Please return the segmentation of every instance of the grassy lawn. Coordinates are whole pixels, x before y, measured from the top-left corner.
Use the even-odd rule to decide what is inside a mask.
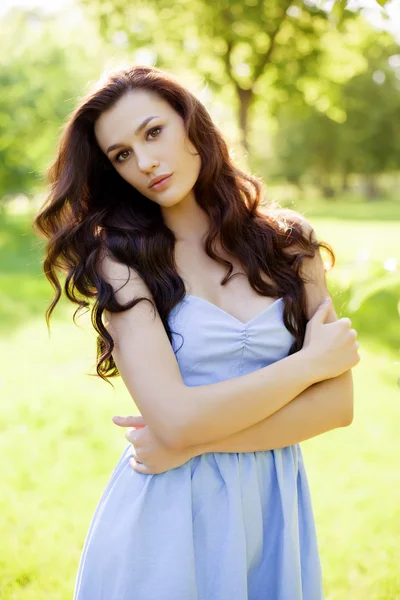
[[[79,327],[72,325],[73,309],[63,300],[56,310],[49,339],[43,315],[53,293],[41,272],[41,243],[30,232],[29,222],[20,216],[6,220],[0,227],[0,319],[2,326],[0,357],[2,371],[0,383],[3,409],[0,415],[0,456],[3,492],[0,496],[0,596],[3,600],[71,599],[81,549],[95,506],[126,443],[123,432],[111,422],[111,415],[137,412],[120,379],[113,381],[115,389],[87,373],[94,373],[95,341],[88,314],[78,319]],[[354,371],[356,399],[354,424],[350,427],[332,431],[302,444],[312,494],[324,575],[326,600],[392,600],[400,598],[400,582],[398,541],[400,537],[400,446],[398,442],[400,357],[399,288],[393,288],[368,299],[351,318],[359,334],[361,361]],[[323,204],[315,202],[299,209],[311,220],[320,238],[332,244],[337,256],[337,265],[328,277],[337,313],[345,316],[348,297],[341,287],[343,272],[350,266],[357,271],[359,252],[368,250],[373,260],[382,262],[393,256],[400,262],[398,236],[400,221],[400,204],[384,202],[365,204],[340,202]]]

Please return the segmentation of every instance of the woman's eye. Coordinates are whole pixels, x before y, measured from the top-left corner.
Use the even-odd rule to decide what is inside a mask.
[[[125,159],[121,160],[119,160],[120,157],[129,152],[128,149],[117,154],[115,158],[115,161],[119,163],[124,162]],[[147,132],[147,137],[155,131],[159,130],[160,132],[162,129],[162,127],[158,126],[156,127],[154,127]],[[158,137],[158,134],[157,136],[154,137]],[[153,136],[152,139],[154,139]]]
[[[160,130],[161,132],[162,128],[163,127],[158,126],[156,127],[155,127],[151,129],[148,131],[148,135],[149,135],[153,132],[157,130]],[[158,137],[157,135],[156,137]]]
[[[120,159],[118,158],[129,151],[126,150],[121,152],[116,155],[115,160],[117,162],[124,162],[119,160]]]

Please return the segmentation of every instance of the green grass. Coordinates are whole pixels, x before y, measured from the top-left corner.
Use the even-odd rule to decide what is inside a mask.
[[[354,371],[355,402],[355,418],[351,427],[333,431],[302,444],[313,500],[323,566],[326,591],[328,599],[377,600],[400,598],[400,575],[398,569],[398,541],[400,534],[400,508],[397,492],[400,483],[399,464],[398,424],[400,420],[399,390],[397,383],[400,373],[399,363],[395,364],[395,357],[380,346],[366,346],[361,339],[361,361]]]
[[[94,373],[95,339],[87,314],[78,319],[79,328],[71,322],[73,310],[64,299],[56,310],[49,339],[43,316],[53,292],[41,274],[40,244],[31,233],[26,219],[14,216],[0,225],[0,321],[2,325],[2,341],[0,350],[2,410],[0,414],[0,457],[3,493],[0,497],[0,596],[3,600],[71,599],[82,544],[96,504],[126,443],[124,432],[111,423],[111,415],[137,412],[121,380],[114,380],[115,389],[86,373]],[[397,306],[400,290],[394,287],[369,299],[351,318],[359,333],[361,361],[354,372],[356,398],[354,422],[351,427],[336,430],[302,443],[312,496],[323,568],[326,600],[392,600],[400,598],[400,583],[398,543],[400,536],[400,505],[398,495],[400,484],[398,429],[400,410],[398,380],[400,376],[400,328]],[[333,245],[339,261],[329,278],[337,314],[345,314],[349,294],[340,287],[345,266],[354,265],[357,252],[368,245],[374,261],[382,261],[391,256],[400,258],[395,231],[400,225],[399,207],[393,204],[391,219],[361,219],[359,211],[354,218],[337,219],[330,203],[304,211],[320,235]],[[371,214],[379,209],[370,204],[367,209]]]

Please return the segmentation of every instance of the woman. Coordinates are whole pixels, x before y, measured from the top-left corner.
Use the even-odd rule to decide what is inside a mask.
[[[310,224],[299,214],[271,204],[261,213],[262,186],[258,179],[239,170],[231,161],[226,143],[201,102],[166,72],[145,65],[112,73],[76,107],[64,129],[55,161],[49,171],[51,194],[35,220],[38,231],[48,239],[44,271],[58,292],[46,314],[47,324],[62,291],[55,269],[67,274],[65,286],[69,298],[83,307],[91,306],[93,324],[98,334],[97,374],[105,380],[120,374],[142,415],[138,418],[113,418],[119,426],[137,425],[126,434],[130,442],[117,464],[92,519],[81,559],[75,590],[75,600],[320,600],[324,594],[311,501],[299,442],[353,421],[352,367],[359,362],[357,335],[347,318],[338,319],[329,301],[319,246],[324,246],[335,259],[328,245],[318,242]]]

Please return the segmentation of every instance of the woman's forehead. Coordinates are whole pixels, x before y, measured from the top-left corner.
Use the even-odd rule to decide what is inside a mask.
[[[105,151],[110,144],[118,143],[122,140],[121,136],[132,135],[143,122],[151,117],[159,117],[170,116],[172,110],[168,103],[156,95],[140,90],[135,90],[128,93],[121,97],[114,106],[103,113],[96,121],[94,128],[96,137],[101,148]],[[129,132],[126,126],[129,124]]]

